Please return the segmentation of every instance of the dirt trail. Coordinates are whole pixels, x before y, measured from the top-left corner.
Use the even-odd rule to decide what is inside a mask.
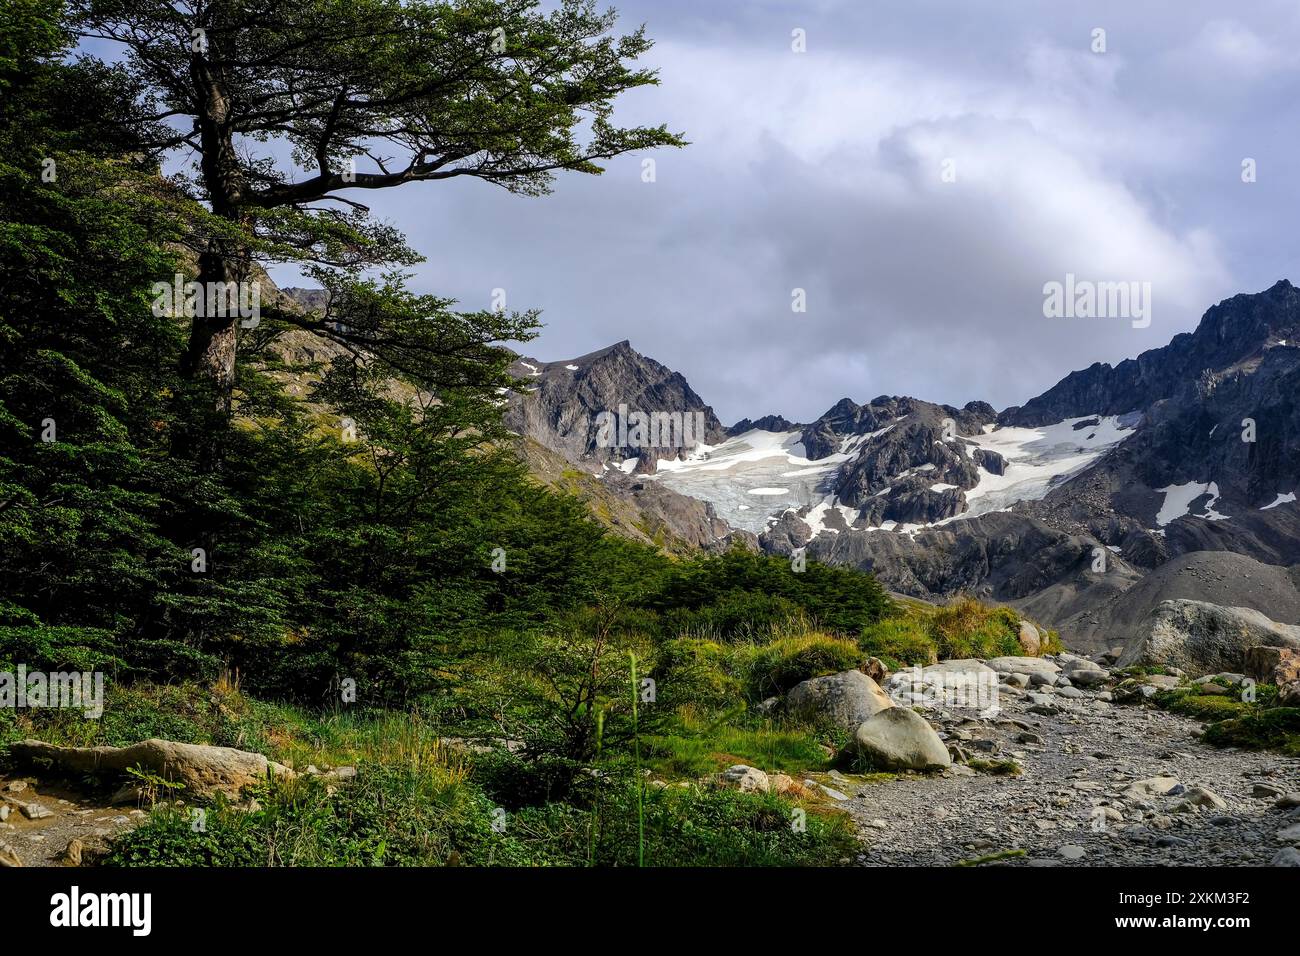
[[[0,824],[0,857],[7,851],[16,855],[24,866],[72,865],[82,847],[91,852],[105,845],[108,839],[139,824],[145,817],[144,812],[131,806],[106,807],[102,798],[93,798],[31,776],[0,777],[0,805],[9,808],[6,817]],[[80,847],[74,846],[71,861],[66,853],[73,840],[79,841]]]

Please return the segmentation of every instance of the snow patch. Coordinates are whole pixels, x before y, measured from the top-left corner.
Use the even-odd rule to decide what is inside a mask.
[[[1297,499],[1296,493],[1278,493],[1276,499],[1268,505],[1263,506],[1258,510],[1269,510],[1285,503],[1295,502]]]
[[[1211,520],[1227,520],[1230,516],[1220,514],[1213,508],[1221,496],[1216,482],[1202,483],[1193,481],[1180,485],[1172,485],[1157,490],[1166,495],[1156,519],[1157,526],[1163,528],[1179,517],[1188,516]],[[1191,506],[1194,501],[1207,494],[1211,497],[1205,506],[1205,514],[1191,515]]]
[[[757,532],[764,530],[765,520],[778,509],[750,509],[755,497],[789,495],[782,508],[812,506],[826,498],[827,484],[842,463],[854,457],[853,453],[839,452],[815,461],[808,459],[798,431],[776,432],[753,429],[714,445],[698,445],[682,458],[659,461],[653,478],[678,492],[711,502],[719,516],[737,528]]]
[[[1120,424],[1120,416],[1093,416],[1068,419],[1053,425],[1030,428],[985,426],[983,435],[968,436],[966,440],[980,448],[1000,454],[1007,462],[1003,475],[995,475],[980,468],[978,485],[966,491],[968,510],[957,517],[962,518],[1002,510],[1019,501],[1040,499],[1090,466],[1108,451],[1132,435],[1134,429]],[[1097,425],[1075,430],[1075,424],[1095,418],[1099,419]]]

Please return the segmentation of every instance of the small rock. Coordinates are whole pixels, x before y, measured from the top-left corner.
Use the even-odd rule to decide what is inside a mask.
[[[743,792],[754,792],[767,793],[770,789],[770,781],[767,774],[759,769],[743,765],[734,765],[718,775],[718,781],[725,785],[733,787]]]
[[[1057,854],[1067,860],[1073,861],[1081,859],[1086,856],[1086,851],[1083,847],[1071,844],[1060,847],[1057,852]]]
[[[1293,847],[1284,847],[1275,854],[1270,862],[1270,866],[1281,867],[1300,867],[1300,851]]]
[[[797,785],[793,778],[788,775],[781,773],[769,775],[769,784],[771,792],[781,795],[796,787]]]
[[[6,790],[11,793],[19,793],[25,791],[28,787],[27,781],[15,780],[7,784]]]
[[[83,861],[83,855],[85,850],[85,846],[80,839],[73,838],[68,843],[59,858],[65,863],[72,866],[81,866]]]
[[[1293,844],[1300,843],[1300,823],[1296,823],[1281,830],[1275,835],[1279,841]]]
[[[1284,795],[1283,789],[1271,784],[1257,783],[1253,786],[1251,796],[1258,798],[1277,798]]]
[[[1207,788],[1200,786],[1195,786],[1186,791],[1185,801],[1195,806],[1212,808],[1220,810],[1228,808],[1227,802],[1221,797]]]
[[[1079,669],[1068,672],[1068,677],[1073,684],[1085,686],[1093,686],[1103,683],[1108,680],[1110,676],[1109,672],[1098,668],[1092,669]]]
[[[53,812],[44,806],[37,803],[25,803],[20,805],[20,810],[22,814],[30,820],[36,820],[48,818],[54,816]]]
[[[1027,744],[1041,745],[1045,742],[1042,737],[1034,732],[1024,731],[1017,735],[1016,739],[1018,743]]]
[[[1126,800],[1140,800],[1155,796],[1162,796],[1171,794],[1176,788],[1180,787],[1179,781],[1174,777],[1161,776],[1136,781],[1129,786],[1125,793]]]

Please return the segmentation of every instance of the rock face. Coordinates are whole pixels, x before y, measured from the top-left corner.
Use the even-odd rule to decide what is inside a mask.
[[[881,711],[858,727],[850,746],[852,752],[868,759],[872,765],[881,769],[930,771],[944,769],[952,765],[951,757],[942,740],[926,720],[908,708],[894,707]]]
[[[1259,645],[1247,649],[1244,661],[1244,673],[1261,682],[1282,686],[1300,681],[1300,651],[1288,648]]]
[[[196,794],[222,793],[237,798],[243,788],[265,781],[269,775],[293,777],[294,771],[259,754],[229,748],[180,743],[158,739],[150,739],[138,744],[119,748],[105,746],[89,748],[63,747],[29,739],[10,746],[10,754],[14,759],[29,761],[47,759],[64,772],[86,774],[123,773],[129,768],[138,768],[157,775],[166,780],[180,783],[190,792]]]
[[[718,444],[727,433],[711,408],[696,394],[682,375],[637,352],[626,340],[576,359],[548,363],[521,357],[509,370],[520,380],[520,387],[507,396],[506,425],[513,431],[537,441],[573,462],[593,462],[597,471],[604,462],[633,462],[635,472],[652,472],[659,458],[677,458],[697,443]],[[664,443],[650,446],[634,441],[634,422],[621,435],[615,434],[611,442],[603,442],[596,418],[606,412],[630,420],[633,413],[677,416],[673,422],[685,424],[684,416],[699,414],[700,429],[691,429],[691,440],[684,448],[675,431]],[[660,426],[654,431],[663,439]]]
[[[1163,602],[1151,611],[1135,639],[1127,645],[1118,663],[1122,667],[1143,664],[1179,667],[1192,677],[1225,672],[1241,673],[1245,668],[1247,651],[1252,647],[1263,646],[1300,650],[1300,627],[1278,623],[1251,609],[1219,606],[1197,601],[1173,600]]]
[[[803,720],[825,720],[838,727],[852,731],[879,712],[894,706],[889,697],[872,678],[856,669],[805,681],[793,687],[786,698],[786,712]]]

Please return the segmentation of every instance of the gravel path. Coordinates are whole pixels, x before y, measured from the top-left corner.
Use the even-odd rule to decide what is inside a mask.
[[[865,866],[950,865],[1012,849],[1026,852],[1006,861],[1017,865],[1268,865],[1286,846],[1300,844],[1298,835],[1280,836],[1282,829],[1300,830],[1300,808],[1276,807],[1280,794],[1300,791],[1300,760],[1273,754],[1214,748],[1196,741],[1200,722],[1146,707],[1113,705],[1091,692],[1076,700],[1059,700],[1060,714],[1030,714],[1028,697],[1001,693],[1001,714],[983,720],[970,711],[931,711],[927,715],[948,741],[984,759],[1013,759],[1024,768],[1020,777],[974,774],[962,766],[938,776],[911,776],[865,785],[844,807],[852,813],[868,847],[857,862]],[[1155,777],[1174,777],[1185,790],[1204,786],[1227,803],[1222,809],[1210,805],[1191,812],[1176,809],[1188,797],[1184,790],[1138,798],[1124,793],[1134,781]],[[1023,743],[1017,739],[1028,732],[1043,742]]]

